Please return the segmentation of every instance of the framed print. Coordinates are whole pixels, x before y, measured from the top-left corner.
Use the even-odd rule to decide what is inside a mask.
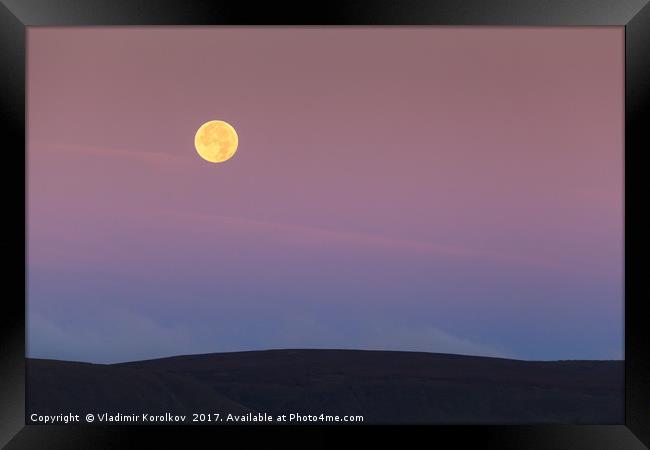
[[[311,5],[198,2],[2,1],[2,109],[9,159],[5,178],[7,282],[3,331],[1,442],[9,448],[123,448],[159,440],[183,446],[189,434],[227,435],[245,442],[256,435],[327,441],[341,429],[387,438],[403,432],[490,448],[644,448],[650,441],[650,395],[643,253],[646,245],[641,154],[648,145],[646,127],[650,8],[645,1],[406,1],[331,2]]]

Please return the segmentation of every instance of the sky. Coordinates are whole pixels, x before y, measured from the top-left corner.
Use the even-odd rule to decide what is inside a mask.
[[[28,228],[28,357],[109,363],[186,354],[281,348],[339,348],[423,351],[530,359],[623,359],[623,133],[624,33],[621,27],[546,28],[490,27],[153,27],[58,28],[32,27],[28,28],[27,224]],[[236,155],[226,163],[212,164],[200,158],[193,146],[197,127],[211,119],[232,123],[240,139]]]

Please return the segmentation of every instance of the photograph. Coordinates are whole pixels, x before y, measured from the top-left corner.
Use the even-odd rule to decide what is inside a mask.
[[[27,413],[30,423],[60,423],[93,414],[99,423],[240,422],[308,423],[499,423],[621,424],[624,418],[623,275],[623,32],[619,27],[580,28],[300,27],[128,28],[35,28],[27,33]]]
[[[0,447],[4,450],[197,448],[233,442],[242,447],[339,447],[355,436],[367,446],[403,447],[409,441],[498,450],[641,450],[650,448],[650,355],[647,269],[646,164],[641,160],[650,145],[647,116],[650,109],[650,0],[354,0],[303,3],[202,0],[0,0],[0,111],[6,160],[2,177],[4,284],[0,332]]]

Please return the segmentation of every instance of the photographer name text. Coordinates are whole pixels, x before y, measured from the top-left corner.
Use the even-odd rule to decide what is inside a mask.
[[[31,423],[42,424],[96,423],[100,424],[113,423],[161,423],[168,424],[172,423],[237,424],[278,423],[329,423],[364,422],[363,416],[357,415],[351,415],[311,414],[295,413],[274,415],[266,413],[229,414],[213,413],[193,413],[189,415],[182,415],[169,413],[155,414],[144,413],[140,414],[130,414],[99,412],[98,413],[78,414],[73,413],[52,415],[45,415],[34,413],[29,416]]]

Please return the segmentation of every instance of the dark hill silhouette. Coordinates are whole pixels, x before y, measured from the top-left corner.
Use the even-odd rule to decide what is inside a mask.
[[[43,414],[102,412],[130,414],[142,412],[184,414],[197,412],[289,414],[295,412],[309,414],[363,415],[366,423],[573,423],[605,424],[624,423],[624,370],[622,361],[524,361],[494,358],[413,352],[338,350],[271,350],[182,356],[108,365],[33,359],[28,360],[28,411]]]

